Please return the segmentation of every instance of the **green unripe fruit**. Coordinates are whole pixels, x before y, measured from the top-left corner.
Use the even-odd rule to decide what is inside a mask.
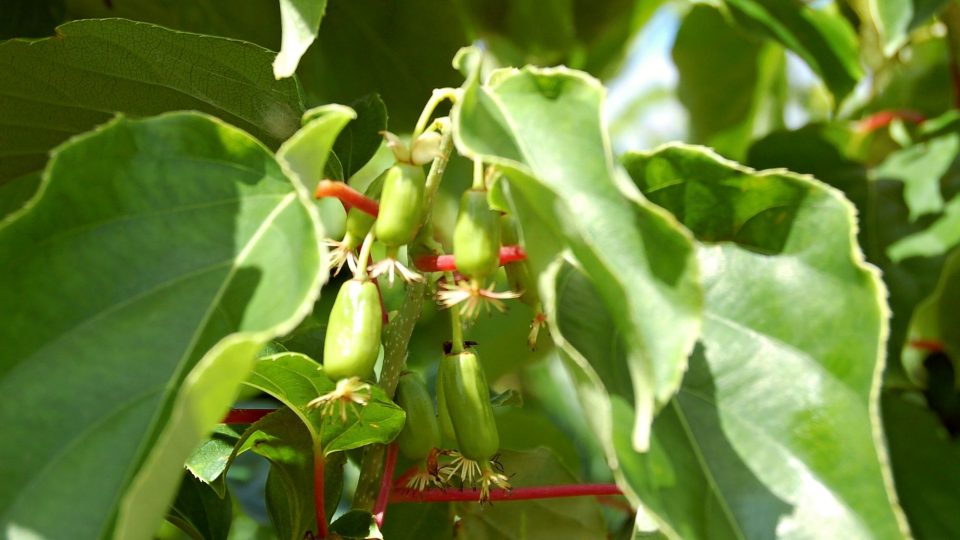
[[[520,300],[526,304],[536,309],[539,304],[537,286],[530,271],[529,264],[525,261],[515,261],[505,265],[504,268],[510,289],[514,291],[523,291]],[[509,214],[505,214],[500,217],[501,229],[501,237],[504,245],[519,245],[518,226],[514,217]]]
[[[466,458],[483,463],[492,458],[499,451],[499,437],[489,396],[489,390],[482,367],[476,354],[468,350],[445,358],[446,365],[443,372],[444,399],[455,433],[460,453]]]
[[[487,191],[469,189],[461,197],[459,213],[454,231],[453,242],[453,251],[455,264],[458,270],[466,276],[481,281],[494,274],[499,266],[500,226],[498,213],[490,208],[487,199]]]
[[[346,217],[345,232],[343,242],[349,250],[353,250],[360,246],[373,225],[376,218],[365,212],[354,207],[349,210]]]
[[[425,183],[425,176],[421,167],[401,163],[393,166],[387,173],[381,195],[379,213],[375,223],[375,234],[378,240],[389,247],[398,247],[406,244],[415,239],[423,214]]]
[[[396,403],[406,412],[406,421],[402,430],[396,439],[400,452],[407,458],[414,461],[423,461],[433,449],[439,446],[440,442],[439,428],[434,410],[433,403],[423,380],[417,373],[405,373],[399,380],[395,397]]]
[[[438,422],[443,439],[451,442],[456,441],[456,436],[450,416],[445,402],[444,379],[444,374],[450,361],[450,355],[442,357],[439,365],[436,385]]]
[[[353,279],[342,284],[330,313],[324,345],[323,363],[326,374],[335,381],[347,377],[357,377],[366,378],[371,375],[379,353],[382,324],[381,306],[377,287],[372,281]]]

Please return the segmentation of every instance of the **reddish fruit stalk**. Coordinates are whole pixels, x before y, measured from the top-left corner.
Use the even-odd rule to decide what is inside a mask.
[[[265,416],[275,411],[276,409],[271,408],[269,409],[232,409],[223,420],[222,423],[231,424],[248,424],[256,422],[263,418]]]
[[[327,180],[321,180],[318,185],[314,194],[315,198],[332,197],[336,197],[343,203],[345,208],[355,207],[360,210],[372,216],[376,217],[379,212],[379,206],[378,202],[367,197],[343,182]]]
[[[931,353],[944,352],[944,347],[941,342],[934,340],[912,340],[908,344],[913,348],[925,351]]]
[[[457,270],[455,264],[453,255],[444,255],[434,256],[426,255],[417,258],[414,262],[417,269],[423,272],[448,272]],[[526,259],[526,254],[523,248],[518,245],[510,245],[508,246],[502,246],[499,251],[499,265],[502,266],[514,262],[522,261]]]
[[[601,496],[622,495],[622,491],[614,484],[575,484],[569,485],[526,487],[520,487],[510,490],[494,489],[490,491],[489,501],[495,501],[527,500],[589,496]],[[476,489],[450,490],[431,489],[420,492],[399,488],[394,491],[389,501],[396,503],[405,502],[435,502],[478,501],[480,496],[480,491]]]
[[[317,523],[319,539],[325,539],[328,534],[325,512],[324,487],[324,457],[322,452],[318,447],[314,451],[314,495],[315,515]]]
[[[384,521],[386,509],[389,502],[393,486],[393,477],[397,459],[398,451],[398,447],[395,443],[388,446],[383,474],[379,493],[373,511],[373,515],[378,527],[382,527]]]
[[[890,110],[886,111],[881,111],[867,117],[859,122],[858,127],[858,131],[865,133],[869,133],[881,128],[888,126],[893,120],[900,119],[915,124],[921,124],[926,120],[925,116],[914,111],[897,111]]]

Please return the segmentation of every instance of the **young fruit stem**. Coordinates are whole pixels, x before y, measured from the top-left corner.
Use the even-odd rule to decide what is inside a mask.
[[[358,257],[356,277],[362,279],[368,279],[368,272],[367,268],[369,265],[370,254],[374,238],[374,233],[372,229],[365,238]]]
[[[354,207],[372,216],[377,217],[379,210],[379,206],[378,202],[367,197],[343,182],[327,180],[321,180],[318,185],[314,193],[315,198],[334,197],[338,198],[344,205],[346,209]]]
[[[426,130],[429,121],[438,105],[448,98],[451,102],[456,101],[458,93],[457,89],[453,88],[434,89],[430,98],[422,111],[411,137],[411,141],[416,141],[419,136]]]
[[[464,343],[460,309],[449,309],[451,325],[451,341],[452,345],[451,352],[453,354],[458,354],[464,351],[465,347]],[[445,277],[450,284],[455,283],[454,277],[452,272],[446,272]]]
[[[374,508],[373,515],[378,527],[382,528],[385,517],[385,513],[389,502],[393,486],[393,477],[397,459],[398,447],[396,443],[392,443],[387,450],[386,461],[381,482],[379,494]]]
[[[482,161],[479,159],[474,159],[473,182],[472,189],[478,191],[482,191],[486,190],[486,186]]]

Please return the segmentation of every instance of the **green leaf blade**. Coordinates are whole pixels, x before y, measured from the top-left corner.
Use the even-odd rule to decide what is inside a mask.
[[[627,345],[629,368],[638,415],[634,431],[634,442],[639,450],[647,445],[649,425],[657,405],[666,402],[677,389],[689,350],[699,329],[700,292],[691,242],[673,220],[647,202],[614,166],[600,113],[605,94],[597,81],[566,68],[502,70],[495,73],[485,86],[472,79],[454,110],[455,139],[461,152],[500,166],[510,182],[515,203],[523,206],[517,216],[521,221],[534,274],[542,274],[566,245],[597,284],[606,309],[613,313]],[[611,360],[593,356],[589,361],[604,364]]]
[[[726,161],[703,149],[674,145],[646,154],[629,154],[626,159],[629,172],[647,194],[676,214],[705,243],[698,248],[707,299],[701,350],[695,355],[675,405],[677,425],[654,428],[688,432],[688,450],[665,446],[660,454],[671,457],[687,452],[704,456],[703,469],[713,480],[713,496],[725,502],[733,530],[749,537],[790,530],[799,535],[892,538],[907,534],[906,524],[893,494],[877,404],[888,327],[883,285],[875,269],[865,264],[856,243],[852,207],[837,192],[805,177],[777,171],[757,172]],[[677,505],[685,498],[658,498],[653,482],[637,479],[637,489],[656,504]],[[751,514],[761,500],[768,511],[761,520]],[[745,484],[729,472],[739,469],[753,481]],[[757,518],[767,524],[756,530]]]
[[[324,278],[316,270],[324,259],[317,220],[301,187],[291,184],[267,149],[243,132],[203,115],[185,112],[142,121],[120,119],[57,150],[45,174],[40,196],[0,229],[3,284],[0,295],[3,312],[17,314],[1,330],[10,353],[0,365],[0,387],[19,408],[0,411],[10,437],[23,438],[25,447],[3,449],[5,483],[0,493],[2,519],[42,534],[57,535],[48,528],[70,521],[77,536],[100,536],[119,510],[118,528],[128,526],[127,515],[151,534],[173,494],[185,458],[226,411],[263,341],[294,325],[314,301]]]
[[[118,112],[133,116],[146,116],[176,110],[197,110],[220,116],[274,146],[295,131],[303,108],[298,85],[295,81],[275,82],[269,72],[270,52],[258,46],[238,41],[173,31],[158,26],[119,19],[73,21],[57,27],[58,37],[32,41],[12,40],[0,43],[0,91],[5,97],[0,103],[0,164],[0,183],[43,168],[49,150],[70,137],[105,122]]]

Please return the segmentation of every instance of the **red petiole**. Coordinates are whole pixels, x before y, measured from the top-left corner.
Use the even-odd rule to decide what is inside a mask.
[[[379,206],[378,202],[367,197],[358,191],[343,182],[328,180],[321,180],[318,185],[314,193],[315,198],[335,197],[343,203],[345,209],[349,210],[349,208],[354,207],[372,216],[377,217],[379,210]]]
[[[323,452],[317,447],[314,452],[314,495],[315,517],[317,522],[319,539],[325,539],[328,534],[325,512],[325,502],[324,498],[325,494],[324,479],[324,459]]]
[[[414,264],[420,271],[427,272],[448,272],[457,270],[455,264],[453,255],[443,255],[435,256],[425,255],[415,259]],[[518,245],[501,246],[499,253],[499,264],[502,266],[514,262],[521,261],[526,259],[526,254],[523,248]]]
[[[269,409],[232,409],[223,420],[222,423],[231,424],[250,424],[258,421],[265,416],[275,411],[276,409],[271,408]]]
[[[869,133],[881,128],[888,126],[893,120],[900,119],[913,124],[922,124],[926,119],[925,115],[912,111],[898,111],[888,110],[875,113],[865,118],[859,122],[857,129],[863,133]]]
[[[944,352],[944,347],[941,342],[934,340],[921,340],[913,340],[908,343],[911,347],[931,353]]]
[[[398,453],[398,447],[395,443],[388,446],[380,490],[373,510],[374,519],[378,527],[382,527],[384,520],[386,511],[391,495],[393,487],[393,479]]]

